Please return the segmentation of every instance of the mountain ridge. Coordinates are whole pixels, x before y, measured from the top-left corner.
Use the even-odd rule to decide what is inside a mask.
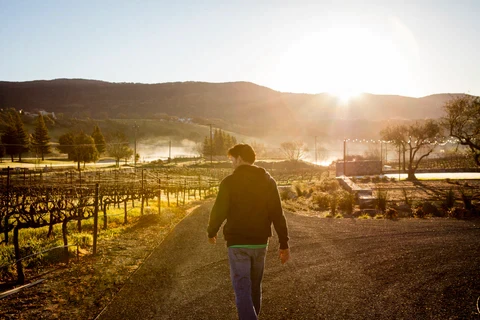
[[[280,132],[296,135],[312,130],[327,119],[337,119],[375,121],[402,119],[441,118],[444,103],[459,94],[435,94],[418,98],[395,95],[380,95],[364,93],[346,103],[328,93],[311,94],[282,92],[247,81],[213,83],[198,81],[170,82],[150,84],[122,82],[118,83],[92,79],[61,78],[49,80],[37,80],[21,82],[0,81],[0,108],[14,108],[32,112],[43,110],[78,117],[105,118],[154,118],[162,114],[180,117],[196,118],[207,123],[216,119],[236,130],[258,135],[267,135]]]

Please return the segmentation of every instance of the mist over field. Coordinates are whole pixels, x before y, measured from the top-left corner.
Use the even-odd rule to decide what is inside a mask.
[[[198,143],[191,140],[185,139],[181,140],[180,143],[176,142],[170,147],[169,142],[170,144],[171,140],[161,139],[156,139],[152,138],[152,139],[141,140],[137,145],[137,151],[141,156],[141,160],[147,162],[159,159],[164,160],[168,159],[169,155],[173,160],[173,158],[184,157],[199,157],[200,155],[196,148],[198,148]]]

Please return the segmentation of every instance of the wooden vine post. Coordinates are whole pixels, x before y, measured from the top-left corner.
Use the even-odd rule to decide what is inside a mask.
[[[199,175],[198,178],[199,193],[199,198],[201,201],[201,175]]]
[[[15,256],[16,261],[17,279],[17,283],[20,284],[24,284],[25,280],[25,276],[24,274],[23,267],[20,254],[19,242],[18,235],[19,231],[19,227],[15,225],[13,237]]]
[[[107,210],[107,200],[106,202],[104,198],[103,209],[104,225],[103,227],[105,231],[108,227],[108,223]]]
[[[127,207],[128,197],[127,197],[124,202],[124,224],[127,224],[128,223],[127,212]]]
[[[97,243],[98,223],[98,216],[99,200],[99,185],[100,184],[96,183],[95,188],[95,192],[94,211],[94,216],[93,235],[93,252],[94,256],[96,253],[97,247]]]
[[[65,262],[68,266],[69,261],[68,242],[67,233],[67,225],[69,220],[68,219],[64,219],[62,223],[62,234],[64,246],[64,248]]]
[[[144,169],[142,169],[142,173],[141,178],[142,176],[141,185],[141,215],[145,214],[144,213],[144,199],[145,201],[144,192]]]
[[[166,189],[167,193],[166,191],[167,195],[167,204],[169,208],[170,206],[170,195],[169,197],[170,191],[170,184],[168,174],[167,176],[167,187]]]
[[[8,244],[8,230],[9,220],[9,216],[8,209],[9,211],[10,193],[10,167],[8,167],[7,170],[7,176],[6,195],[7,196],[6,203],[6,214],[4,220],[4,238],[5,244]]]
[[[158,213],[161,214],[161,179],[159,179],[158,182]]]
[[[183,205],[185,205],[186,195],[187,188],[186,185],[186,179],[184,179],[183,194]]]
[[[175,186],[176,198],[176,205],[178,208],[179,204],[179,200],[180,186]]]

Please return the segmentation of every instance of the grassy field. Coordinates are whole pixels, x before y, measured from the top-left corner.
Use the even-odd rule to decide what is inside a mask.
[[[108,209],[108,229],[100,228],[97,255],[92,255],[92,243],[93,219],[82,221],[82,234],[77,233],[76,221],[68,224],[69,244],[79,243],[79,252],[76,247],[69,247],[70,261],[66,266],[62,249],[56,249],[42,255],[25,260],[27,283],[41,278],[47,280],[37,287],[24,290],[0,301],[0,308],[5,319],[37,319],[43,317],[51,319],[86,319],[85,315],[89,314],[107,302],[139,267],[154,248],[158,245],[177,223],[198,205],[193,199],[184,206],[168,206],[163,202],[160,215],[157,206],[145,207],[144,215],[140,215],[140,207],[129,208],[129,224],[123,225],[123,209]],[[20,246],[24,252],[36,252],[63,244],[60,227],[55,225],[53,237],[47,238],[47,228],[20,230]],[[2,280],[0,287],[2,292],[12,287],[15,273],[13,264],[2,269]],[[0,245],[0,265],[11,263],[13,258],[13,245]],[[99,226],[103,226],[103,214],[99,213]]]

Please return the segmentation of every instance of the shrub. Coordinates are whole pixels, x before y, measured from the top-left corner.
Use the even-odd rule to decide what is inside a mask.
[[[320,192],[322,193],[317,193],[317,194],[313,196],[313,201],[316,206],[318,209],[319,210],[326,210],[329,208],[330,204],[330,196],[328,193]]]
[[[327,179],[322,179],[319,186],[320,190],[326,192],[334,192],[338,190],[340,186],[337,180],[333,178],[325,178]]]
[[[388,192],[386,191],[380,191],[380,190],[376,192],[376,208],[382,212],[382,213],[385,212],[387,206]]]
[[[355,203],[355,199],[354,195],[346,191],[342,192],[339,198],[338,204],[338,208],[341,210],[345,211],[346,213],[350,214],[354,211],[353,210]]]
[[[338,204],[338,198],[337,194],[333,194],[330,198],[330,202],[329,204],[331,216],[335,216]]]
[[[463,208],[453,207],[448,212],[448,216],[452,218],[461,219],[465,218],[468,212],[467,210]]]
[[[362,219],[370,219],[370,216],[366,213],[365,213],[361,215],[357,218]]]
[[[279,194],[282,201],[288,200],[290,197],[290,192],[292,192],[288,189],[286,188],[282,188],[279,190]]]
[[[422,206],[423,212],[427,215],[437,216],[441,216],[441,215],[438,209],[435,205],[430,202],[424,202]]]
[[[302,189],[302,186],[298,183],[293,186],[294,188],[295,194],[296,192],[297,197],[301,197],[305,194],[304,193]]]
[[[372,178],[372,182],[374,183],[378,183],[381,182],[381,178],[379,176],[375,176]]]
[[[398,215],[397,211],[393,208],[388,208],[385,212],[384,217],[387,219],[395,219],[399,216]]]
[[[362,177],[361,180],[362,183],[367,183],[371,182],[371,178],[368,176],[364,176],[366,177]]]
[[[452,188],[451,188],[446,192],[444,202],[443,200],[442,207],[448,212],[455,204],[455,196],[454,192]]]
[[[461,197],[464,204],[464,209],[469,210],[473,209],[472,208],[472,201],[473,197],[470,191],[466,191],[465,189],[461,188],[460,190],[461,194]]]
[[[425,214],[426,215],[424,211],[423,212],[423,207],[421,206],[417,206],[419,207],[415,207],[412,211],[414,217],[419,218],[425,218]]]
[[[381,179],[381,181],[385,183],[388,182],[389,182],[389,180],[387,176],[382,176]]]

